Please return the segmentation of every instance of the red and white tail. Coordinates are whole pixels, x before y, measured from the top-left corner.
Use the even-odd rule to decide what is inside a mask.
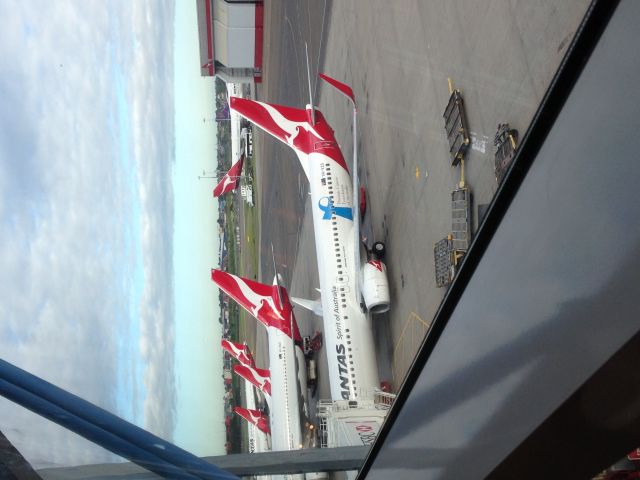
[[[268,285],[224,272],[218,269],[211,269],[211,277],[215,284],[267,327],[274,327],[298,342],[302,341],[296,320],[292,316],[292,309],[285,289],[276,285]],[[285,301],[281,303],[280,296],[285,296]],[[293,324],[293,333],[290,329]]]
[[[213,191],[213,196],[218,197],[235,189],[236,189],[239,183],[243,165],[244,159],[244,155],[242,155],[238,161],[234,163],[228,172],[224,176],[216,186]]]
[[[264,369],[252,368],[245,365],[234,365],[234,372],[252,384],[266,395],[271,396],[271,387],[270,374],[269,370]]]
[[[234,358],[244,365],[254,368],[256,367],[255,361],[251,352],[249,348],[246,344],[241,344],[227,340],[223,339],[221,341],[221,345],[225,351],[226,351]]]
[[[269,435],[270,431],[269,418],[260,411],[258,410],[252,410],[240,407],[235,407],[234,412],[255,426],[264,433]]]
[[[321,112],[309,106],[306,110],[262,102],[236,97],[230,97],[230,108],[292,148],[296,153],[308,178],[309,178],[309,155],[313,153],[323,154],[347,169],[345,161],[335,139],[333,131],[323,116]]]

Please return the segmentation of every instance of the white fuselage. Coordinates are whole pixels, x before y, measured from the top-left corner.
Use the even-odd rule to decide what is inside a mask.
[[[269,368],[271,375],[271,387],[272,395],[270,415],[271,438],[272,450],[277,451],[300,449],[302,444],[302,433],[301,404],[298,391],[296,368],[296,359],[291,338],[275,327],[268,327],[269,359]]]
[[[360,274],[360,259],[354,258],[356,253],[353,218],[358,218],[354,213],[353,189],[349,173],[340,165],[326,156],[318,153],[310,153],[308,167],[312,206],[324,327],[324,341],[327,352],[332,400],[356,400],[371,396],[373,389],[380,385],[375,355],[370,316],[362,311],[359,304],[358,285],[357,279]]]
[[[263,432],[250,422],[247,422],[248,429],[249,453],[259,453],[271,450],[270,439],[268,435]],[[245,390],[246,408],[252,410],[256,410],[255,393],[255,386],[245,379],[244,386],[245,384]]]

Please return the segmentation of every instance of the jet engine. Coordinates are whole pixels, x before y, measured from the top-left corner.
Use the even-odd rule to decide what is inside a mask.
[[[363,280],[362,291],[366,307],[372,314],[382,313],[388,311],[390,307],[390,301],[389,286],[387,277],[385,264],[380,260],[370,260],[363,266]]]

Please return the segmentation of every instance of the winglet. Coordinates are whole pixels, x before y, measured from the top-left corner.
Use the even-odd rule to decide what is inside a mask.
[[[355,109],[356,104],[355,97],[354,93],[351,87],[325,74],[321,73],[320,72],[319,76],[350,99],[353,103]]]

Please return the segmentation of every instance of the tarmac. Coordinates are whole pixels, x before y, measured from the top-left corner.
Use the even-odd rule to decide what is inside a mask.
[[[433,254],[433,245],[451,231],[451,193],[461,179],[460,168],[452,168],[442,116],[449,97],[448,78],[463,94],[472,142],[465,164],[465,180],[474,193],[473,218],[477,229],[477,205],[489,203],[496,190],[493,140],[498,124],[507,122],[524,135],[590,3],[585,0],[566,2],[536,1],[507,1],[475,2],[467,0],[397,2],[358,0],[343,2],[275,1],[265,2],[264,81],[257,88],[258,100],[302,107],[309,102],[304,44],[308,43],[315,102],[331,124],[348,161],[352,147],[350,106],[342,95],[316,81],[318,70],[352,85],[358,104],[358,146],[362,178],[366,183],[369,209],[375,238],[385,242],[392,303],[390,313],[372,318],[381,378],[399,389],[446,290],[436,287]],[[317,297],[318,276],[307,181],[292,150],[256,129],[254,134],[260,215],[260,279],[270,282],[274,276],[270,249],[273,242],[277,266],[293,296]],[[296,315],[303,334],[322,329],[322,320],[296,307]],[[318,360],[320,384],[318,394],[321,399],[329,396],[325,357],[322,351]],[[257,357],[266,358],[266,338],[259,334],[256,340]]]

